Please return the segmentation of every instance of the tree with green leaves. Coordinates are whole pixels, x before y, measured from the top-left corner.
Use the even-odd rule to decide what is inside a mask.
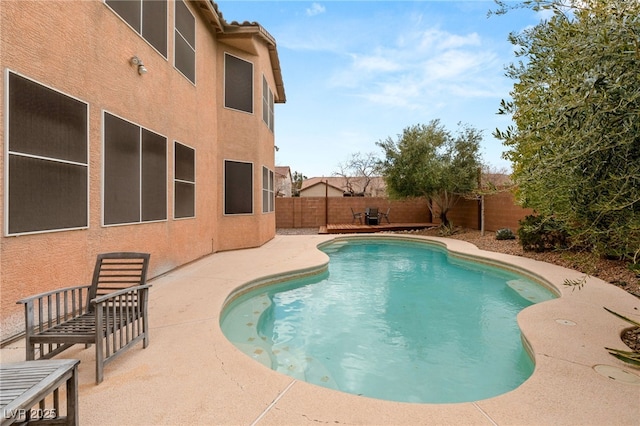
[[[515,125],[493,134],[509,148],[504,157],[513,163],[513,178],[519,189],[518,198],[524,206],[532,208],[540,215],[561,223],[570,234],[573,246],[601,254],[632,257],[640,251],[640,2],[635,0],[550,0],[513,3],[499,2],[499,14],[518,7],[552,10],[553,15],[536,26],[510,35],[509,40],[517,47],[516,56],[521,59],[507,68],[507,75],[516,81],[511,93],[512,101],[502,101],[499,113],[512,115]]]
[[[385,156],[380,165],[389,193],[392,197],[426,197],[429,201],[429,205],[432,215],[438,214],[443,226],[449,226],[447,214],[460,197],[471,192],[477,187],[478,171],[481,166],[479,151],[482,133],[472,127],[460,125],[457,133],[453,136],[437,119],[425,124],[416,125],[405,128],[396,141],[390,137],[376,144],[383,149]]]

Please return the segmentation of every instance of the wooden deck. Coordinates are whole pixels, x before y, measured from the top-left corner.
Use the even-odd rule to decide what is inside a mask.
[[[366,225],[357,223],[355,224],[329,224],[325,226],[321,226],[319,230],[319,234],[337,234],[360,233],[371,233],[387,231],[398,231],[405,230],[422,229],[439,226],[438,224],[430,223],[387,223],[376,225]]]

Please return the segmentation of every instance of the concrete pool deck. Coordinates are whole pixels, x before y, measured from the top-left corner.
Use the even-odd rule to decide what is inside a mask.
[[[581,290],[563,286],[563,280],[583,277],[578,272],[526,258],[482,251],[471,244],[451,239],[420,237],[399,237],[444,242],[453,253],[471,257],[482,256],[492,262],[512,264],[550,282],[562,294],[560,298],[529,307],[520,313],[518,321],[535,358],[535,373],[521,387],[502,395],[477,402],[449,404],[417,404],[382,401],[335,391],[303,382],[273,371],[247,356],[225,339],[219,327],[220,312],[229,295],[249,282],[259,283],[284,272],[309,272],[326,264],[328,257],[316,248],[319,243],[348,237],[330,235],[279,235],[260,248],[216,253],[154,279],[149,302],[150,346],[145,349],[139,344],[105,367],[105,381],[95,386],[95,350],[78,344],[56,358],[79,358],[79,412],[81,425],[145,425],[168,424],[236,425],[365,424],[448,424],[507,425],[519,424],[588,425],[638,425],[640,421],[640,370],[631,368],[608,354],[604,347],[627,349],[620,339],[620,333],[630,325],[606,312],[603,306],[635,319],[640,319],[640,300],[620,289],[597,279],[590,278]],[[2,362],[23,361],[25,356],[23,339],[1,349]]]

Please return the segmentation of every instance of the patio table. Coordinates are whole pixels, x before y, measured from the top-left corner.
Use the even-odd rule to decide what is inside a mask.
[[[22,362],[0,364],[0,407],[2,411],[1,426],[9,425],[16,422],[29,425],[50,424],[78,425],[78,415],[77,392],[78,388],[77,367],[80,360],[39,360]],[[59,389],[62,385],[66,387],[66,416],[61,416]],[[53,407],[47,408],[45,403],[53,401]],[[47,398],[52,394],[52,398]]]

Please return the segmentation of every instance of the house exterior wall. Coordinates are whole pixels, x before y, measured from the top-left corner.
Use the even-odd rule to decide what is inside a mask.
[[[343,197],[344,193],[343,191],[330,185],[326,186],[323,182],[303,189],[300,192],[300,197],[325,197],[325,195],[331,197]]]
[[[388,196],[384,177],[378,176],[332,176],[327,177],[323,176],[321,177],[314,177],[306,179],[302,182],[301,187],[300,196],[324,196],[324,192],[320,193],[317,187],[326,185],[327,183],[332,190],[330,196],[343,196],[347,194],[355,196],[376,197],[384,197]]]
[[[280,197],[292,197],[292,181],[290,176],[282,176],[276,175],[276,195]]]
[[[15,302],[29,295],[58,288],[89,283],[96,254],[113,251],[138,251],[151,253],[150,278],[162,274],[188,262],[217,251],[259,246],[275,236],[275,212],[262,213],[262,165],[274,171],[274,136],[262,120],[262,75],[266,76],[273,91],[275,83],[266,46],[259,42],[257,56],[235,51],[254,64],[254,111],[252,115],[223,108],[224,75],[221,60],[225,52],[234,49],[221,42],[194,2],[184,2],[195,18],[196,50],[196,83],[189,82],[174,66],[174,0],[169,0],[167,8],[167,59],[159,53],[101,0],[56,2],[26,1],[3,1],[0,5],[0,61],[2,76],[0,88],[0,153],[0,199],[3,205],[0,211],[3,233],[0,239],[0,316],[3,339],[22,330],[22,307]],[[87,229],[65,230],[8,236],[5,232],[7,192],[7,78],[9,71],[88,104],[88,184],[89,222]],[[103,226],[104,156],[104,112],[114,115],[165,137],[167,151],[166,220],[122,225]],[[225,216],[222,212],[224,159],[254,162],[253,188],[254,206],[253,214]],[[174,141],[195,149],[195,217],[174,219]],[[142,59],[148,72],[141,76],[129,61],[134,54]]]
[[[293,184],[290,169],[289,167],[276,167],[275,182],[275,189],[277,197],[292,197],[292,188]]]
[[[253,63],[254,113],[239,112],[228,108],[218,108],[219,138],[218,150],[221,161],[227,160],[249,162],[253,163],[253,215],[225,215],[223,204],[218,209],[217,239],[224,250],[261,246],[275,236],[275,212],[263,213],[262,190],[262,166],[267,167],[270,171],[275,171],[274,156],[274,135],[263,122],[262,113],[262,92],[263,76],[267,77],[270,88],[274,86],[273,78],[270,74],[270,65],[266,46],[257,46],[260,55],[254,55],[224,44],[224,48],[217,53],[218,72],[224,76],[224,55],[228,54]],[[224,98],[223,86],[218,86],[219,100]],[[218,179],[223,182],[222,162]]]

